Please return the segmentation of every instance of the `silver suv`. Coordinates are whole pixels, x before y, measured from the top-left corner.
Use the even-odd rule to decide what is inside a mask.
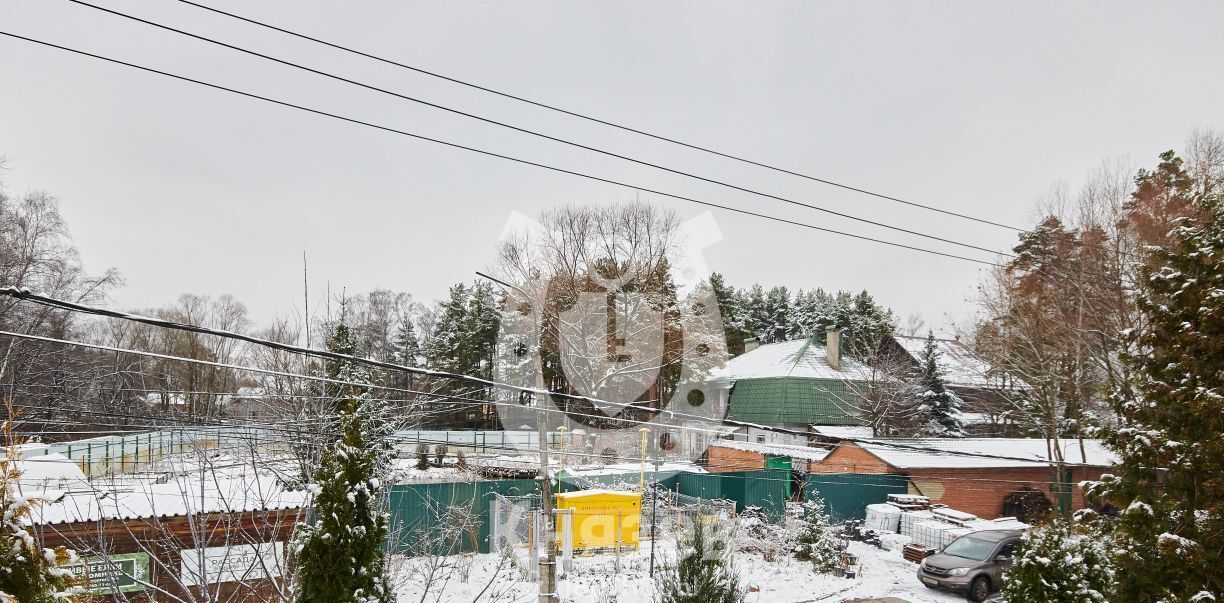
[[[1002,586],[1003,573],[1010,565],[1015,548],[1021,537],[1021,532],[1014,530],[985,530],[963,536],[949,544],[938,554],[928,557],[920,563],[917,575],[926,587],[957,592],[976,602],[984,601]]]

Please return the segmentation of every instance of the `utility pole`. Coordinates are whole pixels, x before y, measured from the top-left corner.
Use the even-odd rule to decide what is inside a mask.
[[[539,443],[540,464],[538,480],[541,499],[541,515],[543,519],[540,534],[545,544],[545,554],[540,557],[538,568],[538,603],[558,603],[556,572],[556,546],[552,527],[554,511],[549,473],[549,454],[547,440],[547,411],[545,404],[549,402],[542,371],[542,361],[537,338],[537,349],[534,360],[535,400],[537,412],[537,431]],[[477,271],[476,275],[501,285],[515,290],[524,296],[524,301],[530,301],[533,297],[520,287]]]
[[[648,434],[652,431],[647,427],[643,427],[638,430],[641,434],[641,449],[639,481],[639,492],[644,492],[644,468],[646,460],[646,451]]]
[[[655,466],[655,470],[652,483],[651,522],[651,544],[649,568],[649,573],[650,577],[654,578],[655,554],[655,542],[657,538],[657,514],[658,484],[658,476],[661,466],[661,462],[657,457],[654,461]]]
[[[556,573],[555,541],[552,533],[553,509],[551,486],[549,475],[549,455],[547,439],[547,415],[544,405],[547,399],[546,394],[537,393],[537,420],[540,451],[539,489],[541,497],[541,514],[543,519],[541,533],[545,546],[545,554],[540,558],[538,572],[538,584],[539,588],[538,603],[558,603]],[[537,371],[536,378],[538,387],[542,391],[542,374]]]

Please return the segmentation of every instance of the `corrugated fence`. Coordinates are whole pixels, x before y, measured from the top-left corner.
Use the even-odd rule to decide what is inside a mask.
[[[521,496],[535,493],[537,486],[534,480],[497,480],[493,481],[453,483],[398,484],[389,488],[389,508],[392,531],[390,547],[408,554],[439,554],[463,552],[490,552],[491,503],[495,494],[506,496]],[[738,513],[749,507],[759,507],[769,517],[782,518],[790,487],[791,474],[786,469],[709,474],[660,474],[660,485],[681,494],[707,499],[727,499],[735,501]],[[639,475],[633,474],[602,475],[579,480],[562,478],[562,490],[571,491],[594,486],[637,483]],[[456,518],[446,516],[447,509],[458,509],[469,516],[471,528],[442,541],[429,541],[421,535],[435,535],[444,532],[442,523]]]
[[[805,499],[810,500],[817,491],[825,501],[827,510],[834,521],[864,517],[867,504],[884,503],[889,493],[906,493],[908,481],[907,476],[891,474],[861,474],[840,473],[836,474],[807,474],[805,482]]]

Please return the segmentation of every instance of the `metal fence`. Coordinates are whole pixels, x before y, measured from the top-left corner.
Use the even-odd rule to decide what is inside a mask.
[[[642,499],[639,516],[628,517],[617,513],[595,513],[599,524],[610,526],[617,539],[614,544],[591,549],[576,549],[576,527],[591,518],[591,514],[575,509],[556,509],[550,519],[541,513],[539,496],[492,496],[489,505],[490,531],[490,549],[512,556],[523,569],[528,580],[536,580],[539,559],[548,543],[545,534],[550,534],[556,545],[560,573],[567,576],[582,573],[582,566],[574,562],[575,555],[599,553],[611,557],[613,570],[620,571],[623,555],[644,546],[652,540],[672,538],[688,532],[697,521],[712,526],[731,526],[736,519],[736,502],[728,500],[707,500],[681,494],[659,486],[648,490]],[[637,539],[621,540],[622,526],[636,530]]]
[[[834,521],[865,518],[866,505],[885,502],[889,493],[906,493],[908,489],[908,477],[894,474],[871,474],[835,473],[833,474],[808,474],[804,481],[805,499],[811,500],[814,493],[818,493],[825,501],[826,509]]]
[[[392,533],[388,543],[391,549],[410,555],[473,552],[487,553],[499,549],[495,535],[495,496],[511,498],[538,494],[538,486],[534,480],[492,480],[473,482],[403,484],[390,485],[388,496]],[[651,480],[647,479],[647,493],[642,502],[642,525],[648,538],[653,509],[658,532],[668,534],[686,516],[717,514],[734,516],[750,507],[757,507],[770,519],[781,520],[784,515],[791,473],[784,469],[746,472],[661,476],[657,483],[658,505],[653,505]],[[560,485],[563,492],[598,487],[618,487],[635,490],[640,476],[634,474],[599,475],[593,480],[563,480]],[[527,529],[525,522],[517,529],[516,534]],[[523,537],[505,535],[510,539]]]
[[[432,554],[451,554],[469,552],[491,552],[489,505],[494,495],[509,496],[524,496],[538,491],[535,480],[493,480],[491,481],[407,484],[396,484],[389,487],[388,494],[391,533],[388,544],[391,549],[409,555]]]
[[[180,428],[100,437],[55,444],[25,444],[20,451],[24,458],[34,458],[51,454],[60,454],[74,461],[88,477],[128,472],[172,455],[199,448],[232,448],[240,446],[256,445],[270,441],[267,434],[258,428],[238,427],[202,428]]]

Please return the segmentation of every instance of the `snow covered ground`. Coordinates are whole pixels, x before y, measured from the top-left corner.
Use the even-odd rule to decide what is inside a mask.
[[[902,559],[899,548],[887,551],[853,541],[848,551],[859,556],[862,574],[853,579],[815,573],[809,564],[784,557],[771,563],[754,553],[738,553],[735,560],[743,585],[758,589],[747,596],[748,603],[830,603],[867,597],[895,597],[914,603],[939,603],[965,600],[954,595],[928,590],[915,577],[916,565]],[[520,559],[517,567],[493,554],[403,560],[395,576],[400,602],[498,602],[503,603],[535,601],[536,583],[525,580]],[[560,579],[559,592],[561,601],[569,603],[635,603],[655,600],[655,592],[649,574],[649,542],[640,551],[622,554],[622,569],[617,573],[612,553],[588,557],[575,556],[575,572]],[[675,558],[674,542],[661,541],[656,552],[656,567]],[[430,569],[434,569],[434,579],[427,594],[424,587]]]

